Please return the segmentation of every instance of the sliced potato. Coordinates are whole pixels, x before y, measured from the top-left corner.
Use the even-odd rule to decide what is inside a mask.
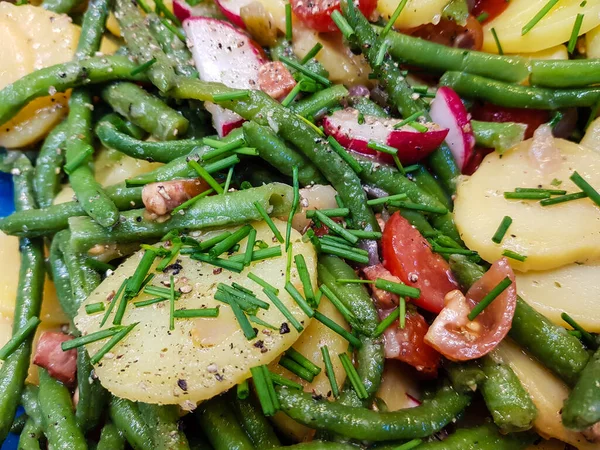
[[[518,187],[528,188],[537,187],[551,188],[553,180],[561,180],[560,188],[570,193],[581,191],[568,179],[576,169],[592,186],[600,187],[600,155],[588,148],[558,138],[554,142],[559,154],[554,170],[541,172],[529,154],[531,140],[524,142],[500,156],[496,152],[488,155],[473,176],[462,179],[458,187],[454,215],[460,234],[469,248],[479,252],[484,259],[490,262],[500,258],[504,249],[509,249],[527,257],[526,262],[510,261],[513,267],[521,271],[550,269],[577,262],[593,261],[600,259],[600,208],[587,198],[542,208],[536,200],[506,200],[502,194]],[[514,220],[500,246],[493,243],[491,239],[505,215]]]
[[[600,153],[600,117],[598,117],[589,125],[583,138],[580,143],[583,146],[585,146],[599,153]]]
[[[577,14],[585,14],[580,31],[581,36],[600,24],[600,2],[594,1],[583,2],[579,0],[562,0],[526,34],[522,36],[522,28],[549,2],[546,0],[511,0],[507,8],[504,12],[484,26],[484,36],[483,51],[497,53],[498,49],[490,30],[495,29],[504,52],[510,53],[535,52],[561,44],[569,40]]]
[[[412,407],[414,406],[414,401],[409,398],[408,395],[415,398],[419,398],[420,396],[418,385],[418,381],[407,373],[406,368],[401,362],[392,360],[387,360],[385,366],[382,379],[381,384],[377,392],[376,396],[383,400],[387,406],[389,411],[395,411]]]
[[[548,271],[537,272],[533,271],[525,273],[516,273],[517,286],[520,295],[533,307],[555,323],[565,325],[561,318],[561,313],[566,312],[587,330],[595,333],[600,332],[600,297],[598,293],[597,284],[600,279],[600,262],[585,264],[572,264]]]
[[[422,25],[432,23],[437,23],[441,20],[443,8],[448,4],[448,0],[408,0],[401,14],[394,24],[396,28],[404,29],[413,28]],[[379,0],[377,9],[386,21],[391,17],[398,5],[398,0]]]
[[[175,330],[169,331],[169,302],[138,308],[128,304],[122,324],[140,323],[111,353],[102,359],[95,369],[103,385],[115,395],[136,401],[165,404],[178,404],[187,409],[193,409],[198,401],[210,398],[229,389],[250,376],[250,367],[270,363],[298,339],[299,333],[290,325],[290,332],[284,334],[257,326],[260,335],[250,342],[245,338],[230,308],[213,298],[219,282],[230,284],[236,282],[254,291],[258,297],[270,303],[268,299],[246,275],[251,271],[279,289],[279,298],[299,321],[307,327],[311,321],[284,290],[286,265],[286,255],[255,263],[240,274],[218,269],[211,265],[194,261],[183,255],[179,257],[182,268],[176,276],[176,288],[184,292],[176,304],[176,309],[212,307],[220,307],[219,318],[176,319]],[[133,273],[139,263],[141,253],[137,253],[124,263],[90,295],[85,304],[107,301],[125,279]],[[316,257],[312,245],[303,243],[300,234],[292,231],[293,254],[304,254],[312,281],[316,284]],[[100,328],[101,315],[87,315],[83,305],[75,321],[77,328],[84,334],[95,332]],[[287,321],[277,308],[273,305],[267,310],[260,310],[257,317],[279,328]],[[257,239],[272,243],[273,234],[264,222],[253,224],[257,231]],[[170,278],[165,274],[157,274],[151,284],[162,287]],[[302,289],[296,269],[291,273],[291,281],[298,289]],[[86,346],[92,356],[104,343],[98,342]],[[285,233],[285,222],[276,221],[278,228]],[[145,300],[151,297],[143,293],[135,301]],[[220,230],[208,233],[199,238],[212,236]],[[240,243],[243,252],[246,244],[245,240]],[[258,340],[263,341],[263,345],[255,346]]]
[[[538,415],[534,422],[534,429],[545,439],[555,438],[568,443],[576,447],[580,450],[587,450],[598,449],[598,445],[587,442],[581,433],[567,430],[562,424],[560,412],[569,393],[568,387],[534,359],[512,342],[505,340],[490,354],[497,361],[502,361],[510,365],[531,397],[538,410]]]
[[[585,38],[587,57],[590,58],[600,58],[600,26],[598,26],[587,33]]]
[[[568,60],[569,56],[567,48],[565,45],[559,45],[536,52],[532,53],[521,53],[518,55],[532,59],[541,60]]]

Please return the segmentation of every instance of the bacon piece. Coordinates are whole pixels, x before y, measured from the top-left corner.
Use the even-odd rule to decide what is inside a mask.
[[[186,201],[205,191],[209,188],[208,184],[203,180],[199,179],[186,179],[184,180],[177,180],[153,183],[144,186],[142,193],[142,200],[148,212],[161,216],[165,215]]]
[[[399,304],[399,299],[397,295],[381,289],[376,288],[374,284],[369,284],[373,298],[375,299],[376,305],[379,309],[388,309],[393,308]],[[402,283],[400,279],[392,274],[381,264],[376,265],[363,268],[363,272],[367,279],[374,281],[378,278],[381,278],[385,280],[398,283]]]
[[[258,80],[259,88],[273,98],[281,100],[287,96],[292,90],[296,86],[296,82],[291,73],[282,62],[277,61],[275,62],[268,62],[261,66],[259,70]]]
[[[46,369],[51,376],[56,379],[67,385],[72,385],[76,379],[76,367],[77,351],[74,349],[64,352],[61,347],[61,343],[74,339],[70,336],[59,332],[52,332],[48,331],[43,333],[38,342],[33,362],[35,364]]]

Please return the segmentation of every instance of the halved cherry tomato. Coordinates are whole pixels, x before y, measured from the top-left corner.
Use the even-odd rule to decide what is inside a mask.
[[[330,17],[334,10],[340,10],[340,0],[291,0],[292,8],[295,15],[307,26],[317,31],[322,32],[338,31],[338,28]],[[367,18],[371,16],[377,5],[377,0],[359,0],[358,7]]]
[[[505,0],[476,0],[473,9],[471,13],[476,17],[477,17],[484,13],[488,14],[487,19],[481,23],[485,23],[492,20],[501,14],[509,5],[509,1]]]
[[[551,112],[543,110],[518,108],[503,107],[487,103],[482,104],[476,103],[472,108],[471,113],[474,120],[493,122],[513,122],[522,123],[527,125],[525,139],[531,138],[535,130],[541,125],[548,122],[551,118]]]
[[[384,342],[385,355],[387,359],[396,359],[404,362],[414,367],[421,373],[435,376],[439,367],[441,356],[438,352],[425,342],[424,339],[429,327],[423,316],[414,310],[407,309],[405,326],[402,330],[396,320],[384,333]]]
[[[418,306],[431,312],[439,313],[444,306],[444,298],[447,293],[456,289],[458,285],[452,273],[448,264],[440,255],[433,253],[427,240],[404,218],[397,212],[391,216],[386,225],[382,238],[384,265],[391,273],[399,278],[406,284],[421,289],[421,297],[410,301]]]
[[[494,349],[504,338],[510,329],[516,306],[517,295],[514,274],[505,257],[494,263],[485,275],[471,287],[467,293],[466,297],[458,290],[449,293],[446,299],[447,304],[431,325],[424,340],[447,358],[454,361],[462,361],[480,358]],[[505,277],[509,277],[513,283],[506,289],[471,322],[468,318],[468,314],[488,293],[502,281]]]

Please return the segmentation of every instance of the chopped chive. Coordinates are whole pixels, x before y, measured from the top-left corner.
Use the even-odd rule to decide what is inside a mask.
[[[188,208],[194,204],[199,200],[215,192],[212,188],[205,191],[186,201],[172,210],[171,214],[174,215],[179,213],[179,212]]]
[[[341,326],[329,318],[318,311],[315,311],[315,318],[324,325],[341,336],[349,342],[355,348],[359,348],[362,346],[362,342],[356,337],[346,330]]]
[[[507,249],[503,251],[502,255],[515,260],[522,262],[526,261],[527,257],[527,256],[522,255],[511,250]]]
[[[104,302],[98,302],[94,303],[85,305],[85,310],[87,315],[95,314],[100,312],[105,311],[105,306]]]
[[[110,264],[90,257],[86,259],[86,264],[91,268],[97,271],[102,272],[106,272],[109,270],[115,271],[116,267],[111,264]]]
[[[281,102],[281,106],[287,107],[291,104],[300,93],[303,87],[303,80],[300,80],[289,93]]]
[[[468,315],[468,318],[471,322],[505,290],[512,284],[512,282],[509,277],[506,277],[485,296],[471,311]]]
[[[328,245],[321,245],[320,250],[324,253],[332,255],[362,264],[368,264],[369,260],[369,257],[364,255],[358,254],[356,252],[345,250],[335,247]]]
[[[381,278],[377,278],[375,284],[377,288],[393,293],[397,295],[402,296],[413,298],[419,298],[421,293],[420,289],[405,285],[405,284],[389,281]]]
[[[250,90],[239,90],[227,93],[217,94],[213,94],[213,102],[217,103],[240,99],[248,98],[250,94]]]
[[[291,380],[278,374],[271,372],[270,373],[271,378],[273,382],[274,383],[283,386],[289,387],[293,389],[297,389],[300,390],[302,389],[302,385]]]
[[[212,138],[208,138],[206,137],[202,139],[202,143],[211,147],[215,149],[218,149],[228,145],[228,144],[220,140]],[[201,156],[201,159],[210,159],[203,156]],[[239,138],[243,140],[243,137]]]
[[[479,15],[476,18],[477,21],[481,23],[486,21],[489,17],[489,15],[488,13],[484,11]]]
[[[100,328],[103,327],[119,299],[123,292],[130,278],[126,278],[122,283],[118,289],[115,295],[110,302],[109,306],[106,311],[100,324]]]
[[[285,290],[289,293],[292,298],[309,318],[314,316],[314,311],[300,293],[291,282],[287,282],[285,286]]]
[[[175,285],[174,276],[170,274],[170,285],[169,287],[170,291],[169,304],[170,308],[169,319],[169,328],[171,331],[175,329],[175,320],[174,322],[175,316]]]
[[[399,305],[399,325],[400,329],[404,329],[406,325],[406,301],[404,297],[400,297],[399,300],[400,304]]]
[[[159,20],[160,18],[161,23],[180,39],[181,41],[185,43],[186,41],[186,35],[178,28],[169,21],[164,18],[160,17]]]
[[[311,48],[308,53],[304,56],[300,62],[303,66],[305,64],[315,57],[320,51],[323,47],[323,46],[319,41],[316,45]]]
[[[262,409],[265,416],[271,416],[275,414],[275,408],[269,392],[268,384],[269,380],[265,376],[263,369],[263,366],[257,366],[250,369],[252,376],[254,387],[256,391]]]
[[[498,53],[500,55],[504,55],[503,49],[499,39],[496,31],[495,28],[492,27],[490,31],[497,47]]]
[[[286,65],[294,69],[317,82],[322,84],[327,87],[331,87],[331,81],[324,77],[313,72],[309,69],[295,61],[291,59],[284,56],[280,56],[280,61]]]
[[[232,299],[229,303],[235,317],[238,322],[243,333],[247,340],[253,340],[256,336],[256,331],[252,326],[250,322],[242,310],[236,299]]]
[[[173,245],[173,247],[170,252],[169,255],[165,256],[161,262],[157,265],[156,270],[156,271],[160,272],[164,272],[164,271],[178,255],[182,246],[182,242],[178,242]]]
[[[169,299],[171,294],[170,288],[161,287],[157,286],[147,286],[144,290],[143,292],[150,295],[154,295],[165,299]],[[177,292],[176,291],[175,296],[177,298],[181,296],[181,292]]]
[[[253,315],[258,312],[258,306],[254,305],[247,301],[242,297],[233,295],[225,290],[218,288],[214,295],[214,299],[221,302],[225,303],[230,306],[233,303],[237,303],[239,307],[246,313]]]
[[[385,153],[390,155],[397,154],[398,150],[396,148],[383,144],[379,143],[375,141],[369,141],[367,147],[371,149]]]
[[[214,258],[202,253],[193,253],[190,257],[195,260],[203,262],[225,269],[238,273],[242,272],[244,268],[243,262],[231,261],[230,259]]]
[[[262,260],[281,256],[282,254],[281,246],[274,246],[266,249],[257,250],[252,252],[252,262],[254,262]],[[234,262],[241,262],[243,263],[245,255],[243,254],[237,254],[232,256],[227,260]]]
[[[375,284],[375,280],[352,279],[337,279],[336,282],[342,284]]]
[[[122,340],[126,337],[128,333],[132,331],[138,324],[137,322],[120,330],[115,334],[111,338],[96,354],[91,357],[90,361],[92,365],[96,364],[114,347]]]
[[[362,172],[362,168],[356,160],[333,136],[329,136],[328,141],[330,145],[333,149],[351,168],[355,173],[359,174]]]
[[[598,348],[598,344],[592,335],[588,332],[571,317],[567,313],[563,312],[561,315],[562,320],[564,321],[581,334],[581,338],[588,347],[595,350]]]
[[[155,9],[156,13],[160,13],[163,15],[174,24],[178,27],[181,27],[181,23],[171,10],[168,9],[164,3],[163,0],[154,0],[155,2]]]
[[[230,142],[224,144],[220,141],[215,140],[207,138],[203,138],[203,143],[211,146],[220,144],[212,150],[205,153],[201,156],[201,160],[204,161],[220,156],[228,152],[239,148],[246,144],[246,142],[243,136],[240,137]]]
[[[415,121],[420,117],[423,116],[423,112],[416,112],[394,125],[394,129],[398,129],[405,125],[406,125]]]
[[[326,285],[322,284],[320,288],[322,293],[327,297],[340,313],[348,323],[352,325],[357,323],[356,317],[333,291]]]
[[[188,309],[175,310],[173,314],[174,318],[214,318],[218,317],[219,313],[219,308],[217,307],[215,308]]]
[[[570,177],[571,181],[579,187],[596,205],[600,206],[600,195],[576,170]]]
[[[353,244],[357,243],[359,239],[336,222],[318,210],[315,210],[315,214],[317,219],[325,225],[332,231],[342,237],[349,242]]]
[[[249,315],[247,316],[250,321],[251,322],[269,329],[274,330],[278,330],[278,328],[266,322],[259,318],[254,315]]]
[[[65,173],[70,174],[74,172],[87,158],[91,157],[94,153],[94,148],[88,145],[87,145],[84,150],[79,152],[74,158],[70,160],[64,165],[64,169]]]
[[[257,231],[252,226],[251,229],[248,235],[248,238],[244,255],[244,266],[249,266],[252,261],[252,257],[254,246],[256,239]]]
[[[288,357],[284,356],[279,359],[278,364],[291,372],[295,375],[304,380],[308,382],[312,382],[315,375],[295,361]]]
[[[205,166],[206,171],[210,174],[221,171],[234,165],[240,162],[240,158],[236,155],[232,155],[221,160],[210,163]]]
[[[420,123],[415,121],[413,121],[408,124],[408,125],[414,129],[422,133],[424,133],[428,131],[428,128]]]
[[[126,286],[124,296],[131,298],[135,297],[141,290],[143,283],[151,268],[157,255],[156,249],[150,249],[145,251],[134,273]]]
[[[280,408],[280,403],[275,390],[271,375],[271,373],[266,365],[263,365],[262,368],[263,373],[267,382],[267,388],[273,404],[275,411],[278,411]]]
[[[291,251],[290,244],[292,225],[293,218],[296,213],[299,206],[300,198],[299,187],[299,183],[298,166],[294,165],[292,170],[293,172],[293,196],[292,205],[289,213],[287,222],[286,226],[285,247],[286,251],[288,254],[288,269],[286,272],[286,281],[289,281],[289,267],[291,264],[290,260],[291,256]]]
[[[368,206],[374,206],[382,204],[388,203],[391,201],[395,201],[404,200],[407,198],[407,194],[401,193],[403,194],[397,194],[389,196],[372,199],[367,201]]]
[[[281,243],[284,243],[284,239],[280,232],[268,214],[262,206],[257,200],[254,205],[257,210],[269,227],[278,241]]]
[[[316,305],[313,288],[306,262],[305,257],[301,254],[299,254],[294,257],[294,261],[296,265],[299,277],[303,287],[304,295],[307,301],[312,305]]]
[[[432,250],[437,253],[444,254],[457,254],[461,255],[474,256],[479,254],[476,251],[465,249],[453,247],[443,247],[438,245],[434,243],[432,246]]]
[[[317,376],[322,370],[322,369],[292,347],[291,347],[285,352],[285,356],[290,358],[295,361],[315,376]]]
[[[383,62],[387,52],[390,46],[389,42],[385,41],[379,46],[373,65],[375,67],[379,67]],[[363,119],[363,124],[364,122],[364,117]]]
[[[397,208],[403,209],[407,209],[426,212],[434,214],[447,214],[449,210],[443,207],[438,207],[420,204],[410,202],[400,201],[393,201],[388,203],[389,205]]]
[[[557,4],[559,0],[549,0],[547,4],[523,27],[521,32],[521,36],[527,34],[545,15],[549,13],[552,8]]]
[[[220,184],[207,172],[206,168],[202,167],[198,162],[192,159],[193,160],[188,161],[188,165],[196,171],[200,177],[206,181],[218,194],[222,194],[223,190]]]
[[[418,164],[415,164],[405,167],[405,172],[408,173],[418,170],[421,166]]]
[[[147,71],[152,65],[156,63],[156,58],[153,58],[148,61],[144,63],[139,65],[136,67],[130,72],[131,76],[134,76]]]
[[[392,158],[397,167],[399,172],[403,175],[407,174],[406,173],[404,168],[397,154],[392,154]]]
[[[350,382],[353,388],[357,394],[360,399],[365,400],[368,398],[368,394],[364,385],[360,379],[358,374],[349,357],[347,353],[339,354],[339,358]]]
[[[384,39],[389,32],[392,28],[395,23],[406,5],[408,0],[401,0],[393,13],[390,17],[388,22],[380,34],[379,39]]]
[[[540,206],[549,206],[562,203],[580,199],[587,198],[588,196],[585,192],[578,192],[557,197],[549,198],[540,201]]]
[[[230,167],[226,178],[226,181],[223,188],[223,192],[224,194],[228,192],[229,190],[233,175],[234,171],[234,166]]]
[[[497,230],[493,236],[492,241],[497,244],[500,244],[502,241],[513,221],[513,219],[509,216],[504,216]]]
[[[327,246],[334,247],[340,250],[349,251],[357,255],[368,256],[368,251],[360,248],[354,247],[346,243],[341,243],[337,241],[332,240],[331,237],[326,235],[320,238],[320,243]]]
[[[237,290],[253,296],[255,296],[254,292],[252,290],[245,287],[235,282],[232,282],[232,287]]]
[[[198,249],[201,251],[205,251],[217,244],[228,238],[232,233],[228,231],[225,231],[205,241],[201,241],[198,245]]]
[[[115,335],[121,331],[124,327],[118,326],[98,331],[82,336],[76,338],[71,340],[65,341],[61,344],[61,350],[66,351],[76,348],[111,337]]]
[[[34,333],[37,327],[41,321],[38,317],[34,316],[29,319],[22,327],[18,328],[10,339],[0,350],[0,360],[4,360],[10,356],[20,345]]]
[[[136,308],[148,306],[158,303],[160,303],[164,302],[168,300],[168,298],[162,297],[157,297],[155,298],[143,301],[134,302],[133,304]]]
[[[154,279],[155,275],[154,273],[149,273],[151,274],[148,274],[142,283],[140,287],[140,292],[144,290],[149,283]]]
[[[257,298],[251,290],[249,294],[248,292],[250,290],[244,289],[244,290],[223,284],[224,283],[219,283],[218,288],[239,299],[242,299],[247,302],[260,308],[265,309],[269,309],[270,304],[264,301]]]
[[[551,189],[531,188],[517,188],[516,187],[515,192],[521,193],[526,192],[546,193],[552,195],[564,195],[568,192],[564,190]]]
[[[343,201],[339,195],[340,194],[336,194],[335,198],[336,204],[337,204],[339,208],[345,208],[345,206]]]
[[[331,209],[320,209],[319,211],[323,214],[329,217],[344,217],[348,216],[350,212],[348,208],[333,208]],[[315,210],[307,210],[306,213],[306,217],[312,219],[315,215]]]
[[[271,301],[284,316],[292,325],[300,333],[303,329],[303,327],[287,308],[279,298],[271,291],[267,289],[263,289],[263,291]]]
[[[337,26],[343,35],[347,40],[351,40],[355,33],[354,29],[350,25],[346,19],[343,16],[339,10],[334,10],[330,17]]]
[[[238,384],[236,388],[237,398],[241,400],[244,400],[248,398],[250,394],[249,385],[248,380],[245,380]]]
[[[524,200],[528,200],[545,199],[550,198],[550,194],[546,192],[504,192],[504,198],[507,199]]]
[[[422,439],[414,439],[410,441],[403,444],[398,447],[397,447],[393,450],[410,450],[414,449],[420,445],[423,442]]]
[[[292,41],[293,35],[292,12],[292,7],[290,3],[289,2],[285,4],[285,18],[286,32],[285,37],[286,35],[286,40],[291,41]]]
[[[253,187],[251,183],[247,181],[243,181],[240,185],[240,189],[243,190],[251,189]]]
[[[376,338],[380,336],[384,333],[386,329],[390,327],[394,321],[400,317],[400,307],[397,307],[386,317],[378,324],[374,332],[373,337]]]
[[[257,284],[265,289],[271,290],[273,292],[277,295],[279,294],[279,289],[276,288],[266,281],[254,274],[254,273],[250,272],[247,276],[250,280],[254,281]]]
[[[253,228],[251,225],[245,225],[234,232],[228,237],[211,248],[209,252],[210,257],[215,258],[228,251],[242,240],[248,236],[250,232]],[[245,261],[245,255],[240,255],[243,257],[241,261]]]
[[[328,378],[330,383],[332,395],[336,398],[339,396],[339,388],[333,367],[329,351],[329,350],[326,344],[321,347],[321,351],[326,372]]]
[[[370,239],[377,240],[382,238],[382,233],[380,232],[372,231],[358,230],[350,229],[346,229],[348,232],[361,239]]]

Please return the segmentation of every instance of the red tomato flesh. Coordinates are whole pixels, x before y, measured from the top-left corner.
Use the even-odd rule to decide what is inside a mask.
[[[340,10],[340,0],[291,0],[292,9],[295,15],[307,26],[319,32],[325,32],[338,31],[338,28],[330,17],[334,10]],[[358,7],[365,17],[370,17],[377,5],[377,0],[359,0]]]
[[[471,113],[474,120],[502,123],[505,122],[513,122],[527,124],[527,129],[525,135],[525,139],[531,138],[535,130],[541,125],[548,122],[551,118],[551,112],[543,110],[519,108],[502,107],[488,103],[482,104],[476,103],[473,107]]]
[[[458,285],[447,262],[438,254],[433,253],[427,240],[404,218],[397,212],[391,216],[386,225],[382,238],[384,265],[393,275],[401,279],[404,284],[421,289],[421,294],[419,298],[410,300],[416,305],[430,312],[439,313],[444,306],[444,297],[448,292],[457,289]]]
[[[476,0],[473,9],[471,13],[476,17],[477,17],[484,13],[488,14],[487,19],[481,23],[485,23],[492,20],[501,14],[509,5],[509,1],[505,0]]]

